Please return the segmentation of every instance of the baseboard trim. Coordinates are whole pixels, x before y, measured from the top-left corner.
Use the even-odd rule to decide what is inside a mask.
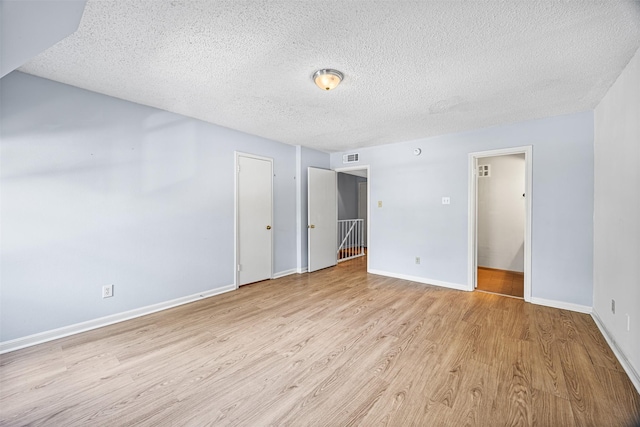
[[[410,281],[453,289],[457,290],[466,291],[470,290],[467,285],[458,284],[431,279],[421,277],[389,272],[380,270],[370,269],[368,273]]]
[[[535,297],[531,297],[528,302],[535,304],[540,305],[577,312],[588,314],[592,314],[592,307],[571,303],[561,301],[551,300]]]
[[[297,269],[295,268],[293,269],[291,269],[280,272],[273,274],[272,279],[276,279],[297,273]]]
[[[302,267],[304,268],[299,268],[297,269],[297,273],[300,274],[307,273],[308,271],[308,267]]]
[[[0,354],[6,353],[65,337],[121,322],[189,303],[199,300],[235,290],[236,286],[232,284],[195,294],[131,310],[55,329],[7,341],[0,342]]]
[[[638,392],[640,394],[640,375],[634,368],[626,357],[623,351],[618,346],[615,340],[606,327],[597,313],[594,308],[591,313],[591,316],[620,363]]]

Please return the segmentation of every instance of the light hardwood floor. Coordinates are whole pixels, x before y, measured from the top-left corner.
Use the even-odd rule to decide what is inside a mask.
[[[277,425],[502,426],[625,426],[640,417],[640,398],[589,315],[528,304],[521,300],[483,293],[454,291],[365,273],[366,258],[359,258],[330,269],[249,285],[240,290],[82,334],[0,356],[0,421],[1,425],[94,426],[235,425],[258,426]]]
[[[495,269],[484,267],[478,267],[477,274],[477,290],[479,290],[522,298],[524,295],[524,274],[510,271]]]

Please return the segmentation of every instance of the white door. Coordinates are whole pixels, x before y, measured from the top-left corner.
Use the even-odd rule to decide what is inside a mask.
[[[360,182],[358,185],[358,218],[363,220],[363,227],[362,231],[363,235],[363,243],[366,248],[368,246],[367,241],[367,207],[368,203],[367,196],[367,188],[368,182]]]
[[[237,280],[238,286],[272,278],[272,176],[272,159],[262,158],[238,153],[236,158],[237,184]]]
[[[310,272],[336,265],[337,259],[337,180],[335,171],[308,167],[308,271]]]

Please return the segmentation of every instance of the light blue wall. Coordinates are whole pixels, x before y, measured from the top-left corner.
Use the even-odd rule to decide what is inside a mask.
[[[326,169],[330,169],[330,158],[329,154],[308,148],[299,146],[297,147],[298,157],[297,162],[299,181],[298,179],[299,189],[298,193],[299,209],[299,260],[298,271],[308,268],[308,202],[307,198],[308,190],[308,175],[307,173],[308,167],[313,167]]]
[[[296,268],[296,148],[265,139],[13,71],[1,80],[1,249],[0,340],[5,341],[229,285],[234,283],[234,149],[274,158],[274,273]],[[101,286],[115,284],[114,298],[101,299]]]
[[[468,153],[501,148],[533,145],[532,292],[534,297],[588,306],[592,306],[593,262],[593,112],[579,113],[382,146],[359,149],[361,165],[370,165],[370,269],[463,285],[467,283],[468,178]],[[332,153],[332,167],[340,167],[343,153]],[[451,205],[441,205],[443,195],[451,198]],[[422,155],[414,156],[412,152],[415,147],[422,147]],[[415,265],[415,256],[421,256],[421,264]],[[378,209],[377,202],[382,200],[383,206]]]
[[[21,66],[32,58],[73,33],[77,30],[85,8],[86,0],[45,0],[35,1],[0,0],[0,78]]]

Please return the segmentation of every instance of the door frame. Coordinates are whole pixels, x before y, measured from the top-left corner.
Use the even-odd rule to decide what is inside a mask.
[[[476,289],[477,281],[477,161],[482,158],[516,154],[525,154],[525,226],[524,249],[524,300],[530,303],[532,296],[531,266],[532,262],[531,248],[532,202],[533,198],[532,185],[532,145],[468,153],[468,174],[469,178],[468,193],[468,285],[468,292]]]
[[[238,151],[234,151],[234,265],[233,263],[234,284],[236,291],[239,287],[239,273],[238,269],[239,255],[239,190],[238,183],[239,161],[240,156],[269,162],[271,166],[271,175],[270,179],[271,189],[271,220],[275,223],[273,214],[274,210],[273,195],[274,195],[273,186],[273,158],[266,157]],[[271,244],[270,274],[269,278],[273,280],[273,269],[274,235],[275,227],[273,223],[272,225]]]
[[[368,185],[369,187],[368,176],[367,178],[367,182],[359,182],[358,185],[358,215],[359,219],[362,213],[360,210],[360,200],[361,190],[363,183],[366,187],[367,191],[368,192]],[[366,207],[367,213],[365,213],[366,217],[367,224],[368,226],[368,208],[369,202],[368,197],[368,193],[367,194]],[[366,245],[365,244],[365,249],[368,245],[368,241],[365,241]],[[368,236],[365,232],[364,238],[367,239]]]
[[[358,170],[367,170],[367,228],[366,232],[367,246],[367,272],[371,271],[370,270],[370,262],[369,249],[371,246],[370,232],[371,226],[371,196],[370,198],[371,190],[371,170],[370,165],[362,165],[358,166],[353,166],[347,167],[333,168],[336,173],[342,172]]]

